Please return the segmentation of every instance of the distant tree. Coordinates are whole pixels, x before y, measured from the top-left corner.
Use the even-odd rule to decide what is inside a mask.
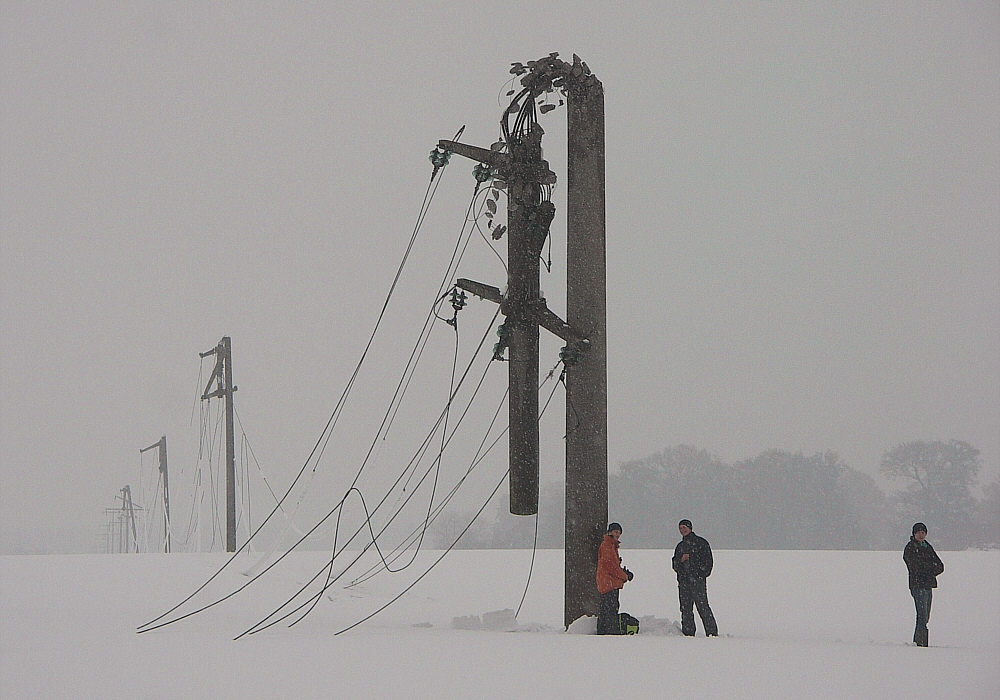
[[[871,477],[848,467],[832,450],[808,456],[771,449],[752,459],[731,465],[701,448],[681,444],[622,465],[618,471],[609,474],[609,518],[622,523],[627,548],[671,549],[678,539],[677,522],[682,518],[691,518],[697,532],[707,537],[715,548],[826,549],[876,549],[896,545],[890,531],[886,496]],[[509,515],[505,498],[498,496],[456,546],[464,548],[530,548],[535,540],[535,518]],[[538,548],[562,548],[564,539],[564,486],[560,481],[542,482],[540,494],[537,539]],[[471,512],[443,515],[431,526],[435,542],[442,545],[470,522]]]
[[[852,530],[848,526],[850,519],[847,496],[838,483],[846,468],[834,452],[818,453],[810,457],[771,449],[752,459],[735,465],[741,501],[738,508],[744,511],[743,526],[737,533],[739,546],[751,548],[798,549],[841,549],[858,548],[861,544],[854,539]]]
[[[696,531],[703,533],[719,548],[731,546],[732,526],[733,468],[704,450],[688,445],[679,445],[642,459],[625,463],[618,473],[609,475],[609,517],[622,523],[626,530],[624,536],[629,547],[658,548],[672,547],[679,537],[675,526],[680,519],[689,518],[694,522]]]
[[[685,516],[693,519],[697,531],[710,538],[715,548],[834,549],[873,549],[886,546],[886,498],[872,478],[849,467],[832,450],[809,456],[770,449],[755,458],[730,465],[700,449],[683,444],[626,464],[610,478],[611,517],[631,524],[629,546],[662,548],[672,546],[677,539],[676,521]]]
[[[838,487],[843,493],[845,501],[846,515],[842,538],[845,544],[844,549],[863,549],[876,550],[896,547],[896,542],[890,530],[891,517],[888,511],[888,499],[872,477],[845,465],[838,478]]]
[[[879,469],[888,478],[903,482],[903,489],[894,495],[900,527],[919,521],[925,522],[933,531],[932,539],[938,547],[954,549],[971,545],[974,538],[976,505],[972,490],[976,483],[980,466],[979,451],[968,443],[957,440],[928,442],[916,441],[898,445],[884,454]]]
[[[983,488],[984,497],[977,504],[976,531],[975,544],[981,547],[1000,548],[1000,479],[997,479]]]

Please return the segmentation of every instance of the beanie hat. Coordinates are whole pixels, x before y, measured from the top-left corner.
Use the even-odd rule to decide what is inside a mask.
[[[678,527],[683,526],[681,525],[688,527],[689,529],[693,529],[692,522],[688,519],[683,519],[678,522]]]
[[[608,526],[607,532],[609,533],[615,530],[620,531],[618,532],[623,532],[622,527],[619,523],[615,522],[611,522]]]
[[[912,534],[916,534],[919,531],[927,532],[927,527],[923,522],[918,522],[913,525]]]

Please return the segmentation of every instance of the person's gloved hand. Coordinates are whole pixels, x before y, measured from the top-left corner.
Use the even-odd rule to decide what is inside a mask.
[[[624,568],[624,570],[627,576],[627,581],[632,581],[634,577],[634,576],[633,572],[632,572],[626,568]]]

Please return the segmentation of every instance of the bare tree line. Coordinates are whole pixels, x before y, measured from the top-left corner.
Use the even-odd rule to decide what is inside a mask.
[[[676,542],[676,522],[690,517],[697,531],[721,549],[811,549],[866,550],[896,549],[907,541],[913,521],[928,523],[938,549],[1000,548],[1000,479],[978,489],[979,451],[964,441],[926,441],[901,444],[884,453],[879,470],[894,488],[886,494],[873,478],[845,464],[834,451],[809,456],[772,449],[752,458],[730,464],[702,449],[681,444],[627,463],[609,477],[609,516],[625,526],[628,545],[633,548],[669,548]],[[530,548],[534,540],[534,519],[511,516],[501,507],[485,512],[458,544],[466,548]],[[563,491],[560,483],[548,482],[542,484],[538,525],[538,548],[563,547]],[[442,514],[433,530],[444,541],[468,515],[459,512]]]

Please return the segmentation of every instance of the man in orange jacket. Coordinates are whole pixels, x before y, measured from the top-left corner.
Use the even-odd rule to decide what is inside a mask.
[[[601,593],[597,627],[597,634],[622,634],[618,620],[619,604],[619,592],[626,582],[632,580],[633,574],[621,566],[621,559],[618,553],[619,547],[619,539],[622,533],[622,527],[619,523],[611,522],[599,548],[596,575],[597,589]]]

